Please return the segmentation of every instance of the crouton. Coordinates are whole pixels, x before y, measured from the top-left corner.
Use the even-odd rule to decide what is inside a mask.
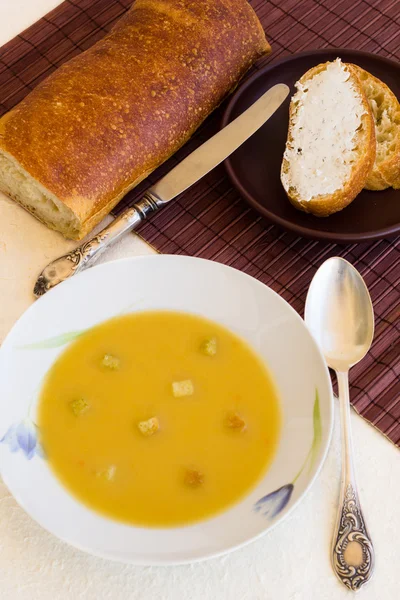
[[[69,403],[70,408],[75,416],[79,416],[84,413],[90,408],[90,404],[83,398],[79,398],[74,400]]]
[[[159,429],[159,422],[157,418],[158,417],[152,417],[145,421],[142,421],[138,423],[138,428],[139,430],[142,435],[147,437],[152,435],[156,433]]]
[[[174,397],[178,398],[181,397],[189,396],[193,395],[194,391],[194,387],[192,381],[188,379],[188,380],[177,381],[172,383],[172,390]]]
[[[102,366],[110,370],[118,370],[120,366],[120,359],[110,354],[105,354],[101,362]]]
[[[115,477],[116,470],[116,466],[115,465],[111,465],[105,469],[96,472],[96,476],[103,479],[107,481],[112,481]]]
[[[198,470],[189,468],[185,470],[184,483],[189,487],[194,488],[198,487],[203,484],[204,480],[204,475]]]
[[[200,350],[204,355],[209,356],[215,356],[217,353],[217,339],[214,337],[204,340],[200,346]]]
[[[244,420],[238,413],[233,411],[229,411],[226,415],[225,419],[225,423],[226,427],[234,431],[241,432],[245,430],[246,428],[246,424]]]

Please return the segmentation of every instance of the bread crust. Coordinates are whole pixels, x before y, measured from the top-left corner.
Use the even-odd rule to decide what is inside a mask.
[[[388,115],[392,126],[393,134],[392,150],[384,160],[378,160],[378,151],[375,162],[365,184],[365,188],[371,190],[381,190],[391,187],[398,189],[400,188],[400,104],[395,95],[386,84],[368,72],[356,65],[351,65],[356,71],[362,85],[367,98],[370,103],[375,101],[377,114],[375,115],[374,110],[371,108],[377,128],[378,130],[377,118],[380,119],[382,110],[385,109]],[[379,148],[379,133],[378,131],[377,142],[377,148]]]
[[[374,121],[371,110],[358,77],[352,65],[345,65],[350,72],[353,84],[361,99],[365,112],[361,118],[361,124],[362,140],[360,133],[360,147],[362,148],[359,159],[353,168],[351,175],[342,188],[330,194],[316,196],[310,200],[304,200],[294,191],[284,189],[288,197],[295,208],[319,217],[326,217],[343,209],[350,204],[363,188],[374,163],[376,150]],[[302,85],[327,68],[329,61],[315,66],[304,74],[299,81]],[[291,126],[295,113],[296,108],[292,100],[289,111],[289,127],[287,144],[292,142]],[[289,169],[289,164],[284,156],[282,164],[282,173]]]
[[[0,120],[0,150],[12,156],[28,174],[71,210],[78,219],[79,226],[76,232],[61,231],[69,237],[81,240],[118,202],[123,196],[182,146],[205,119],[237,85],[240,79],[257,58],[269,52],[270,48],[259,20],[247,0],[137,0],[106,37],[89,49],[62,66],[34,89],[22,102]]]

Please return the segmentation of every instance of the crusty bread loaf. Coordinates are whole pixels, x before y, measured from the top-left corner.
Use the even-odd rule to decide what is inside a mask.
[[[0,189],[16,200],[46,224],[72,239],[80,239],[96,225],[117,203],[123,196],[184,144],[206,117],[237,84],[240,79],[257,58],[270,50],[258,18],[246,0],[138,0],[105,38],[83,53],[61,67],[33,91],[15,108],[0,120]]]
[[[346,207],[363,188],[375,159],[375,138],[374,123],[371,111],[360,82],[353,67],[342,63],[339,58],[334,61],[319,65],[309,70],[296,84],[297,90],[291,101],[289,131],[281,171],[281,180],[289,199],[296,208],[320,216],[328,216]]]
[[[376,135],[376,157],[375,162],[364,187],[371,190],[382,190],[389,187],[400,188],[400,104],[396,97],[387,85],[377,78],[358,66],[352,65],[356,70],[372,110],[375,123]]]

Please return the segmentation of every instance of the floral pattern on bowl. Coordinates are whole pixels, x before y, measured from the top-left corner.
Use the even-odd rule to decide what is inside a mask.
[[[0,443],[7,444],[13,454],[21,450],[27,459],[30,460],[36,455],[42,458],[46,458],[44,452],[38,439],[38,428],[28,417],[26,419],[18,423],[12,424],[4,435],[0,440]]]
[[[310,470],[314,464],[319,452],[322,439],[322,429],[318,390],[316,390],[313,412],[313,440],[309,451],[300,469],[291,483],[286,484],[274,491],[261,498],[254,506],[254,511],[261,514],[269,519],[273,519],[286,507],[290,500],[293,492],[295,483],[308,464]]]
[[[79,330],[77,331],[72,331],[63,333],[53,337],[47,338],[38,342],[31,343],[18,346],[18,349],[24,350],[49,349],[57,348],[75,340],[85,332],[85,330]]]
[[[0,444],[6,444],[12,453],[22,451],[23,455],[30,461],[35,455],[45,459],[45,454],[39,440],[39,428],[28,415],[24,420],[12,424],[0,439]],[[67,344],[79,337],[85,331],[69,331],[59,335],[36,342],[16,347],[23,350],[53,349]],[[28,409],[28,414],[31,414],[31,402]]]

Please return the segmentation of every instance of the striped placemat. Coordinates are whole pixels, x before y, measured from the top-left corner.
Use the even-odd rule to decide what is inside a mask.
[[[225,263],[251,274],[273,288],[302,315],[307,288],[316,269],[328,256],[341,255],[358,268],[369,286],[376,314],[376,333],[371,353],[351,371],[351,395],[354,408],[396,444],[400,446],[400,352],[399,329],[400,305],[400,238],[367,244],[341,246],[303,239],[267,223],[242,200],[227,178],[221,165],[165,210],[161,211],[140,229],[140,234],[162,252],[200,256]],[[400,60],[400,3],[396,0],[353,0],[303,0],[250,0],[262,22],[273,50],[270,56],[260,61],[255,69],[290,54],[309,49],[332,47],[344,47],[373,52]],[[68,0],[0,49],[0,113],[8,111],[36,85],[62,63],[87,48],[104,35],[131,4],[131,0]],[[202,142],[218,130],[223,106],[207,120],[187,145],[123,200],[116,210],[120,210],[137,199],[146,188]]]

